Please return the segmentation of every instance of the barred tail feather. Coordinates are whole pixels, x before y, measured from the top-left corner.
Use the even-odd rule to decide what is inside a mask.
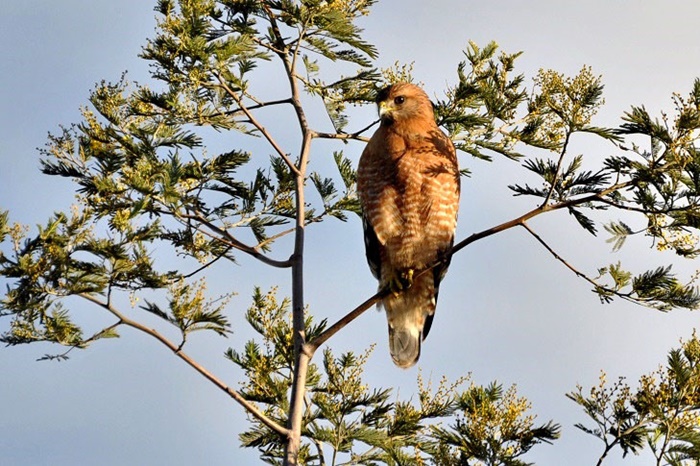
[[[382,303],[387,316],[389,335],[389,347],[391,356],[394,363],[401,368],[409,368],[417,362],[420,356],[421,344],[429,329],[435,307],[433,279],[427,273],[414,282],[410,288],[398,294],[392,294],[383,299]]]
[[[418,360],[420,355],[422,336],[420,331],[414,326],[408,326],[401,328],[393,328],[389,324],[389,347],[391,356],[393,361],[398,367],[405,368],[412,367]]]

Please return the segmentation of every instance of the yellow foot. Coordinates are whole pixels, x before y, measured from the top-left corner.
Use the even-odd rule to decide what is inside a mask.
[[[412,284],[413,279],[414,269],[407,269],[402,271],[395,271],[389,278],[387,285],[388,289],[397,297],[401,291],[409,288]]]

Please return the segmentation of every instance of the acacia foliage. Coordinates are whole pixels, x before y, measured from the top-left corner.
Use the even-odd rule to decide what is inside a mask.
[[[287,306],[273,304],[256,290],[253,309],[278,309],[264,321],[247,318],[264,341],[226,352],[248,381],[240,393],[221,387],[253,414],[253,428],[241,437],[244,444],[258,448],[269,461],[323,462],[321,443],[335,452],[362,455],[362,461],[407,464],[413,447],[417,464],[429,457],[438,464],[469,464],[475,457],[487,464],[513,464],[536,443],[555,439],[558,429],[551,423],[536,428],[525,414],[527,403],[499,384],[463,390],[440,388],[432,396],[419,387],[421,406],[391,401],[387,391],[363,388],[360,377],[365,356],[325,352],[322,365],[309,364],[315,350],[347,322],[330,326],[322,319],[313,320],[303,298],[304,229],[331,218],[344,219],[359,212],[352,161],[343,144],[366,140],[367,122],[352,121],[352,106],[370,104],[378,89],[391,82],[412,80],[410,66],[378,67],[378,50],[364,39],[357,20],[370,12],[373,0],[179,0],[159,0],[157,34],[145,44],[141,57],[150,64],[153,83],[101,82],[94,88],[79,122],[52,134],[40,155],[43,174],[71,179],[76,189],[76,206],[53,216],[34,231],[11,222],[8,212],[0,214],[0,275],[7,284],[0,311],[8,326],[1,338],[8,346],[43,341],[81,349],[128,326],[150,334],[203,374],[207,373],[184,353],[188,335],[199,330],[225,337],[242,313],[230,308],[225,297],[208,296],[205,278],[210,265],[220,260],[236,264],[244,254],[272,267],[292,270],[291,325],[280,323]],[[604,228],[614,249],[623,248],[631,235],[647,235],[656,247],[690,259],[698,255],[696,230],[700,224],[700,160],[695,143],[700,121],[700,81],[696,80],[688,96],[673,95],[674,114],[653,118],[643,106],[630,108],[619,128],[604,128],[591,123],[604,101],[602,79],[587,67],[571,78],[553,70],[542,70],[530,80],[515,70],[519,53],[504,53],[493,42],[482,47],[469,42],[451,85],[435,101],[436,118],[463,155],[486,161],[501,155],[518,164],[509,186],[514,195],[532,198],[536,207],[518,217],[458,241],[453,253],[483,238],[517,226],[523,227],[566,267],[586,281],[605,303],[619,298],[661,310],[698,307],[700,296],[695,286],[676,277],[669,264],[652,264],[647,271],[630,272],[621,264],[602,264],[594,273],[582,271],[555,250],[527,222],[534,217],[558,210],[568,211],[576,225],[595,236]],[[84,300],[114,316],[114,324],[85,333],[71,311],[72,297]],[[141,298],[138,310],[159,317],[165,329],[174,327],[180,336],[172,341],[124,313],[125,300]],[[290,123],[302,141],[279,139],[264,112],[271,109],[291,109]],[[596,153],[570,154],[571,140],[583,133],[606,141],[614,154],[605,158]],[[310,172],[309,159],[329,156],[315,149],[318,139],[337,141],[331,172]],[[323,131],[310,116],[308,99],[321,100],[332,130]],[[472,422],[467,416],[490,412],[495,424]],[[455,418],[450,427],[428,427],[427,419]],[[224,149],[207,141],[215,133],[230,135]],[[182,266],[174,267],[155,251],[173,251]],[[287,439],[308,439],[289,455]],[[264,152],[249,150],[251,139],[268,144]],[[311,410],[300,412],[306,389],[311,395]],[[271,75],[276,85],[262,88],[255,84]],[[365,454],[354,451],[357,441],[367,446]],[[482,433],[469,430],[478,425],[491,426]],[[638,444],[631,440],[624,448],[634,452]],[[292,248],[280,238],[293,236]],[[66,358],[66,351],[45,358]]]
[[[652,454],[656,465],[683,466],[696,465],[700,457],[700,432],[698,426],[700,418],[700,341],[694,333],[691,338],[681,342],[680,347],[670,350],[666,364],[655,371],[641,376],[636,386],[630,386],[623,376],[610,385],[605,373],[601,373],[598,385],[585,390],[580,386],[566,396],[582,407],[589,420],[585,423],[575,424],[578,429],[601,440],[604,445],[597,464],[602,464],[611,451],[621,450],[623,458],[630,453],[638,454],[646,449]]]

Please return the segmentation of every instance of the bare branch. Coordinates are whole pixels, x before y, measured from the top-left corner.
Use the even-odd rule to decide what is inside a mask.
[[[215,74],[222,88],[226,91],[228,95],[234,99],[239,106],[241,111],[246,115],[250,122],[263,136],[278,154],[286,163],[294,174],[298,174],[298,170],[293,162],[267,130],[267,128],[259,122],[243,102],[242,98],[229,86],[220,74]]]
[[[369,142],[370,138],[359,136],[371,128],[381,120],[376,120],[376,121],[354,133],[336,133],[314,132],[312,137],[319,138],[328,139],[351,140],[356,140],[364,142]]]
[[[563,160],[566,154],[568,146],[570,140],[571,132],[567,130],[565,139],[561,150],[556,169],[554,177],[551,182],[551,186],[545,199],[542,204],[544,206],[548,204],[556,188],[557,183],[561,174],[561,169],[563,164]]]
[[[586,275],[575,268],[570,264],[563,258],[545,241],[533,230],[528,226],[526,222],[519,224],[527,231],[557,260],[570,270],[578,277],[583,279],[596,287],[601,287],[594,280],[590,278]],[[605,289],[607,291],[613,291]]]
[[[384,296],[388,293],[385,291],[380,291],[365,301],[347,314],[312,340],[306,344],[307,349],[305,350],[312,354],[329,339],[351,322],[373,306]]]
[[[245,107],[245,110],[243,108],[238,108],[222,112],[213,113],[212,116],[231,116],[242,113],[245,114],[244,110],[251,111],[267,107],[286,104],[290,104],[292,100],[288,99],[282,99],[276,100],[263,102]]]
[[[612,185],[600,192],[577,198],[571,199],[555,204],[542,205],[526,213],[521,216],[496,226],[471,235],[456,244],[452,249],[451,254],[454,254],[468,245],[478,240],[522,224],[528,220],[537,216],[543,213],[593,202],[605,202],[605,197],[616,191],[623,189],[632,185],[632,181],[627,181]]]
[[[203,265],[199,267],[193,271],[183,275],[182,277],[186,279],[190,278],[209,267],[222,258],[226,256],[226,255],[234,246],[230,246],[223,251],[223,252],[219,254],[214,258]]]
[[[594,288],[616,296],[627,301],[643,307],[650,307],[643,301],[632,298],[630,294],[626,293],[622,293],[613,289],[600,284],[585,274],[574,267],[563,258],[545,241],[524,222],[520,225],[527,230],[553,257],[574,273],[577,277],[581,278],[590,284],[594,286]]]
[[[270,258],[259,251],[266,242],[264,241],[254,247],[249,246],[235,238],[231,233],[224,229],[219,227],[206,218],[203,213],[196,211],[194,215],[181,215],[181,217],[196,220],[217,234],[214,235],[209,232],[199,229],[198,230],[210,237],[226,244],[257,259],[266,264],[279,268],[287,268],[292,265],[290,260],[279,261]],[[277,234],[274,238],[280,237],[290,233],[294,230],[288,230]],[[273,241],[271,237],[266,241]]]
[[[136,329],[154,338],[171,350],[177,356],[184,361],[207,379],[227,394],[237,402],[254,417],[266,426],[281,436],[285,437],[289,434],[289,430],[273,421],[269,418],[253,404],[248,401],[239,393],[225,384],[225,383],[210,372],[194,359],[182,351],[180,347],[169,340],[156,330],[147,327],[140,323],[128,318],[111,305],[102,301],[90,294],[82,293],[77,296],[79,296],[99,306],[108,311],[119,319],[119,323],[114,325],[122,324]]]

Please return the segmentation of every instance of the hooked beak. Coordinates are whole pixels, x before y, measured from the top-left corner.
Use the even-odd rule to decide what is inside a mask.
[[[378,105],[378,111],[380,118],[390,117],[394,109],[394,107],[391,102],[385,101],[381,101]]]

